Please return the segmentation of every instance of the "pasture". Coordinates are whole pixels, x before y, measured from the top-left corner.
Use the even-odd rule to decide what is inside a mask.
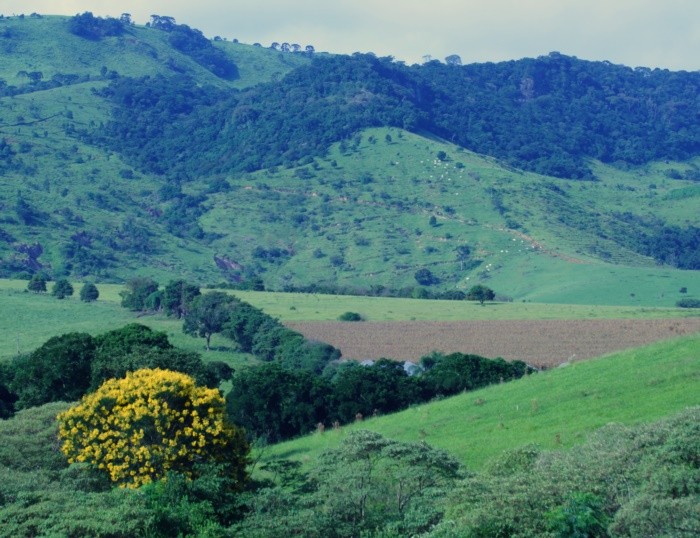
[[[473,354],[485,351],[484,355],[515,358],[509,349],[520,350],[523,341],[517,339],[506,345],[508,333],[516,336],[535,329],[541,337],[538,341],[556,350],[556,337],[564,328],[581,341],[579,345],[562,349],[546,361],[567,359],[573,354],[581,358],[699,330],[700,316],[694,309],[523,303],[487,303],[482,307],[476,302],[266,292],[228,291],[307,335],[339,346],[346,357],[357,358],[394,355],[376,335],[391,325],[396,332],[391,338],[398,342],[412,342],[398,358],[414,358],[417,349],[453,351],[464,350],[459,342],[476,342],[480,340],[511,347],[468,348]],[[204,353],[204,341],[182,334],[182,322],[159,314],[141,315],[121,308],[119,304],[122,284],[98,284],[100,296],[95,303],[83,303],[77,298],[82,283],[74,282],[75,295],[59,301],[48,294],[34,294],[26,291],[27,282],[23,280],[0,280],[0,322],[4,336],[0,344],[0,359],[33,350],[51,337],[69,332],[85,332],[96,334],[131,323],[137,322],[166,333],[173,345]],[[205,360],[223,360],[234,366],[244,366],[256,362],[251,356],[237,353],[232,343],[219,335],[213,335],[211,352],[204,354]],[[331,322],[347,311],[359,312],[369,322],[322,324],[319,334],[311,322]],[[587,321],[590,331],[577,336],[575,323],[572,328],[561,320]],[[463,336],[464,326],[454,322],[469,322],[478,337]],[[428,324],[403,326],[370,322],[423,322]],[[510,333],[491,321],[512,322]],[[551,357],[534,343],[532,350],[539,357]],[[449,350],[441,344],[454,342],[456,347]],[[590,320],[598,320],[600,325],[592,324]],[[597,340],[607,343],[601,348]],[[359,345],[366,346],[357,352]]]

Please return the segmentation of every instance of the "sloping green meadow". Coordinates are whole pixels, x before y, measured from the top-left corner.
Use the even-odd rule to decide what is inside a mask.
[[[514,381],[411,408],[396,414],[371,419],[335,430],[329,427],[323,432],[261,449],[260,455],[264,461],[282,457],[311,463],[324,450],[335,446],[351,431],[361,428],[376,431],[390,438],[406,441],[423,441],[452,453],[470,469],[478,469],[490,458],[506,450],[533,443],[546,449],[565,448],[583,442],[589,433],[611,422],[630,424],[655,420],[700,403],[700,334],[626,351],[536,374]]]

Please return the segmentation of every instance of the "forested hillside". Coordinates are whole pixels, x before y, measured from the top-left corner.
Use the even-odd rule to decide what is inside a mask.
[[[264,84],[228,98],[219,98],[213,107],[204,90],[187,101],[205,106],[181,110],[181,82],[170,85],[151,78],[115,81],[106,93],[118,107],[112,123],[107,127],[106,142],[116,149],[136,157],[142,165],[158,172],[180,166],[192,172],[208,171],[206,162],[217,172],[250,171],[325,154],[331,144],[348,138],[362,127],[390,126],[439,136],[478,153],[493,156],[519,168],[561,178],[595,179],[588,159],[637,165],[656,160],[686,160],[700,153],[700,74],[629,68],[602,62],[589,62],[553,53],[544,57],[492,64],[453,66],[434,61],[424,65],[408,67],[391,59],[365,55],[321,57],[289,74],[281,82]],[[169,131],[161,140],[136,134],[139,125],[168,125]],[[161,104],[154,111],[153,102],[138,98],[146,91]],[[178,162],[173,155],[187,156]],[[175,123],[172,114],[180,115]]]
[[[700,174],[700,73],[637,68],[581,60],[558,53],[500,63],[461,65],[436,61],[411,66],[369,54],[346,56],[314,53],[313,47],[269,48],[211,39],[168,16],[154,15],[147,27],[135,26],[128,16],[102,19],[86,13],[70,18],[37,16],[0,18],[0,173],[0,275],[27,277],[34,273],[123,281],[139,271],[158,278],[178,274],[200,283],[224,282],[277,289],[315,289],[412,294],[468,288],[477,281],[487,281],[510,298],[579,302],[590,281],[626,280],[635,267],[647,267],[650,284],[630,280],[610,301],[673,304],[679,289],[695,291],[700,265],[700,223],[697,216]],[[543,286],[561,279],[569,284],[545,293]]]

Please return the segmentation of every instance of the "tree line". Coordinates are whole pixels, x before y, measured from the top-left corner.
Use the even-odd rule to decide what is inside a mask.
[[[353,361],[338,362],[342,352],[329,344],[309,340],[259,309],[226,293],[214,291],[201,294],[197,287],[182,281],[172,281],[161,290],[156,282],[147,278],[135,278],[128,282],[122,294],[122,305],[133,310],[164,310],[167,314],[183,319],[183,332],[204,339],[208,350],[212,335],[219,334],[236,344],[240,351],[252,354],[265,364],[236,372],[231,381],[232,387],[227,396],[227,410],[232,421],[245,428],[250,436],[275,442],[311,432],[315,429],[349,423],[363,417],[394,412],[415,404],[504,381],[518,378],[533,371],[524,362],[493,359],[458,353],[447,355],[435,354],[422,358],[419,368],[409,371],[400,362],[381,360],[369,366],[363,366]],[[494,297],[492,291],[483,286],[472,289],[476,301]]]

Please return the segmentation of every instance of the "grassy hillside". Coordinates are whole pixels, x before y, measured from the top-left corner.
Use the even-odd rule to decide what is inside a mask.
[[[304,55],[282,55],[253,46],[224,42],[215,43],[239,66],[239,79],[223,81],[167,44],[167,33],[140,27],[130,27],[124,35],[95,41],[75,36],[68,31],[68,17],[42,17],[0,20],[0,45],[4,50],[0,78],[9,86],[17,86],[24,93],[0,98],[0,138],[11,147],[3,171],[4,180],[0,186],[0,206],[3,210],[0,239],[0,250],[5,272],[33,270],[38,266],[22,251],[27,245],[39,243],[42,251],[40,265],[53,273],[91,274],[100,278],[125,279],[146,264],[151,266],[150,273],[164,275],[179,272],[194,280],[204,278],[195,273],[204,259],[212,266],[213,252],[204,245],[170,236],[153,216],[159,203],[157,192],[166,182],[163,178],[139,173],[116,155],[85,143],[77,133],[109,121],[110,106],[94,92],[106,87],[111,70],[122,76],[171,76],[175,71],[189,75],[201,83],[222,87],[241,88],[278,78],[296,66],[308,61]],[[148,260],[142,248],[129,248],[109,255],[108,236],[121,236],[126,227],[138,231],[148,230],[147,239],[159,261]],[[77,82],[37,92],[20,72],[41,72],[45,82],[60,74],[79,77]],[[82,232],[84,256],[75,258],[65,251],[75,249],[74,237]],[[15,211],[19,198],[30,207],[30,222],[18,216]],[[204,274],[215,274],[215,267],[208,267]]]
[[[700,336],[696,335],[573,364],[567,367],[528,376],[519,380],[408,409],[402,413],[372,419],[336,430],[328,429],[324,432],[261,449],[263,461],[279,458],[287,458],[300,461],[313,461],[322,450],[336,446],[349,432],[360,428],[376,431],[390,438],[407,441],[424,440],[455,455],[469,468],[478,469],[490,458],[506,450],[533,443],[546,449],[571,446],[582,443],[590,432],[611,422],[630,424],[655,420],[700,403]]]
[[[343,284],[366,288],[376,284],[397,287],[416,285],[415,271],[427,267],[445,287],[467,288],[480,281],[517,300],[552,302],[673,306],[683,286],[690,291],[699,289],[700,273],[658,267],[652,260],[621,248],[614,241],[601,239],[599,229],[589,227],[602,218],[601,228],[614,219],[605,216],[612,209],[638,215],[666,214],[673,223],[696,222],[692,203],[678,204],[671,194],[690,187],[690,182],[668,180],[656,165],[626,173],[598,164],[599,181],[594,183],[569,181],[518,172],[452,145],[393,129],[373,129],[356,136],[354,146],[335,145],[326,159],[318,159],[300,169],[263,171],[235,184],[235,194],[213,195],[211,208],[200,220],[207,231],[225,236],[212,243],[231,260],[262,274],[268,286],[279,289],[288,284]],[[256,254],[261,249],[283,251],[277,258]],[[472,254],[460,260],[457,247],[468,245]],[[654,189],[639,186],[641,175],[656,185]],[[436,158],[439,152],[445,152],[444,162]]]
[[[653,225],[698,226],[697,205],[700,189],[692,179],[700,159],[615,168],[595,161],[588,163],[599,181],[574,181],[527,173],[466,150],[427,133],[417,134],[396,128],[370,128],[332,146],[326,155],[264,170],[185,177],[147,172],[89,137],[112,119],[112,106],[101,93],[114,77],[188,76],[200,87],[213,86],[224,95],[275,80],[310,62],[310,57],[224,41],[211,42],[235,63],[239,78],[223,80],[171,46],[166,32],[130,25],[123,35],[92,41],[70,34],[66,17],[0,19],[1,79],[21,92],[0,98],[0,276],[10,277],[42,270],[54,276],[92,277],[105,282],[121,282],[139,273],[164,281],[175,275],[202,284],[261,277],[268,289],[281,290],[312,285],[370,289],[416,287],[415,272],[427,268],[433,276],[433,289],[466,289],[479,282],[516,301],[669,307],[682,297],[700,297],[700,271],[677,270],[636,252],[624,240],[646,232]],[[48,90],[40,83],[69,74],[76,80]],[[41,73],[41,82],[33,84],[26,73]]]
[[[142,26],[130,25],[123,35],[105,37],[99,40],[91,40],[72,34],[69,30],[69,17],[47,15],[40,18],[28,17],[21,19],[17,17],[0,20],[0,43],[3,49],[2,77],[8,85],[21,85],[27,83],[27,79],[18,73],[25,71],[41,71],[45,80],[49,80],[58,73],[100,78],[102,66],[123,76],[138,77],[172,73],[178,70],[196,77],[201,83],[229,87],[242,88],[279,78],[294,68],[309,61],[305,55],[282,55],[251,45],[220,41],[213,44],[225,52],[237,65],[240,77],[232,81],[223,80],[171,46],[167,40],[167,33]]]

